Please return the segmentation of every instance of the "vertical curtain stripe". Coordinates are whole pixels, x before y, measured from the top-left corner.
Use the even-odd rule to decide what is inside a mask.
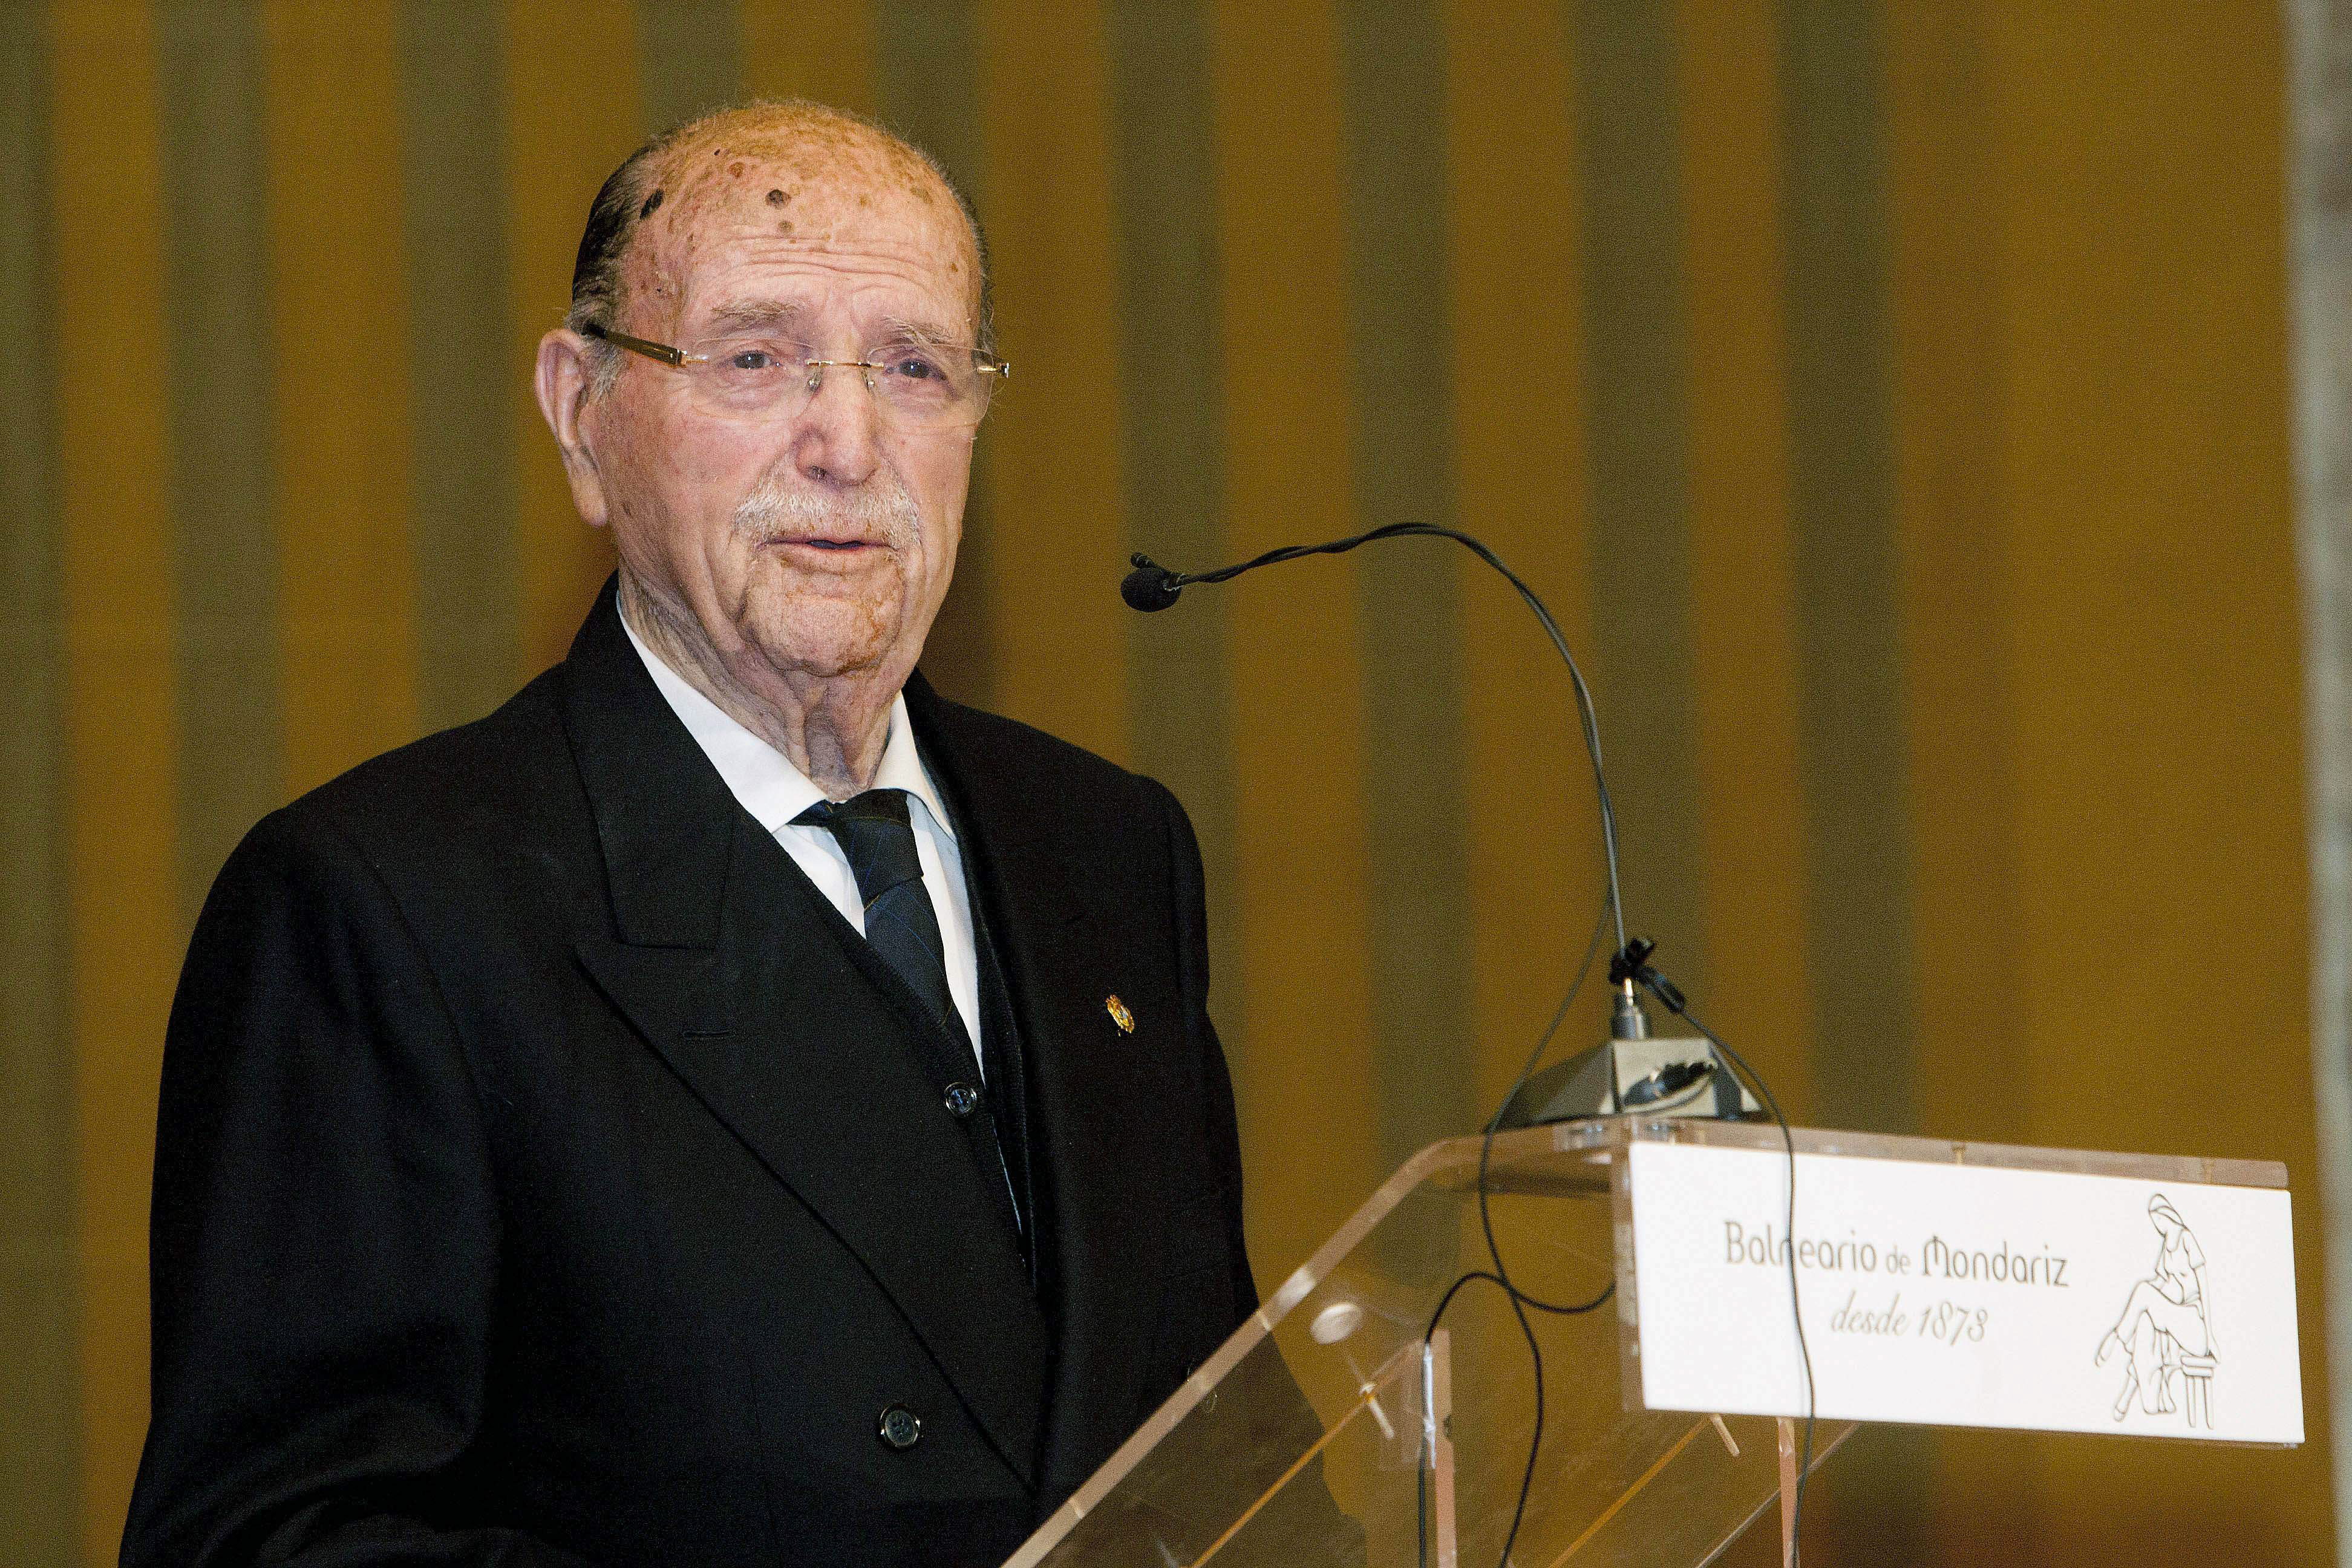
[[[868,0],[832,0],[817,5],[803,0],[741,0],[743,91],[751,96],[810,98],[870,117],[877,110],[875,25]]]
[[[568,306],[572,263],[593,200],[603,181],[643,140],[633,7],[625,0],[579,0],[560,9],[531,0],[507,0],[501,56],[505,61],[505,205],[510,331],[507,357],[518,495],[516,547],[520,584],[523,677],[561,659],[614,561],[609,536],[583,524],[573,506],[557,454],[530,388],[539,338],[560,323]]]
[[[274,513],[274,394],[259,12],[252,0],[156,9],[165,200],[173,243],[166,250],[173,549],[179,616],[176,656],[181,710],[194,718],[182,737],[180,889],[182,917],[192,920],[217,868],[247,826],[286,798],[283,663],[278,641],[280,547]]]
[[[636,0],[636,31],[645,130],[652,135],[740,99],[743,93],[743,23],[738,0]]]
[[[1875,8],[1864,0],[1808,0],[1785,13],[1787,225],[1790,273],[1805,283],[1791,294],[1790,409],[1803,700],[1801,716],[1811,903],[1807,932],[1815,977],[1816,1113],[1827,1124],[1907,1131],[1915,1125],[1909,876],[1904,855],[1906,726],[1902,705],[1889,398],[1886,237]]]
[[[2003,650],[1984,634],[2009,616],[2007,559],[1999,216],[2008,193],[1999,176],[1981,26],[1971,5],[1948,1],[1890,12],[1886,78],[1896,507],[1905,710],[1936,719],[1910,728],[1906,745],[1917,976],[1916,1084],[1922,1126],[2017,1142],[2032,1137],[2031,1038],[2016,1026],[2020,973],[2013,703]]]
[[[397,28],[401,212],[408,375],[410,591],[415,604],[417,729],[427,732],[479,717],[510,694],[522,664],[516,542],[517,460],[509,416],[525,371],[516,359],[508,282],[499,18],[488,7],[402,0]]]
[[[1581,663],[1591,663],[1584,384],[1580,374],[1526,377],[1513,371],[1531,351],[1569,367],[1585,358],[1575,74],[1565,8],[1555,0],[1448,0],[1446,122],[1449,315],[1453,325],[1454,508],[1464,528],[1483,539],[1544,597]],[[1597,812],[1567,675],[1525,610],[1504,585],[1465,577],[1462,702],[1467,758],[1465,863],[1477,1107],[1496,1105],[1556,1005],[1590,932],[1603,885]],[[1589,1009],[1565,1026],[1554,1051],[1573,1053],[1587,1042]]]
[[[1360,560],[1365,773],[1359,779],[1368,826],[1371,1005],[1379,1086],[1376,1155],[1384,1168],[1401,1164],[1433,1138],[1477,1123],[1469,1037],[1469,964],[1462,627],[1464,572],[1476,570],[1482,603],[1491,586],[1485,571],[1444,541],[1399,541],[1372,545]],[[1349,260],[1348,328],[1353,369],[1350,443],[1355,510],[1360,526],[1403,521],[1454,524],[1451,331],[1446,305],[1444,39],[1433,0],[1339,9]]]
[[[981,11],[979,71],[1000,342],[1017,372],[978,437],[992,454],[988,477],[1003,499],[992,508],[993,556],[1003,566],[988,583],[987,624],[993,628],[993,687],[1001,709],[1118,760],[1127,760],[1126,668],[1116,657],[1129,614],[1114,592],[1122,571],[1119,405],[1106,393],[1122,383],[1114,291],[1108,45],[1100,6],[1057,0],[1001,0]],[[1017,109],[992,89],[1018,88]]]
[[[54,20],[51,78],[55,318],[58,363],[72,369],[58,381],[58,493],[66,640],[65,690],[74,1125],[81,1302],[79,1369],[84,1482],[76,1546],[85,1563],[113,1561],[146,1419],[145,1227],[160,1040],[186,928],[180,916],[180,684],[176,677],[171,383],[155,355],[119,353],[121,344],[166,342],[164,167],[158,118],[159,39],[145,6],[62,10]]]
[[[1979,10],[1970,0],[1937,0],[1890,11],[1885,55],[1895,475],[1905,712],[1934,719],[1910,726],[1906,751],[1913,932],[1916,946],[1915,1085],[1921,1129],[2021,1143],[2032,1142],[2032,1034],[2021,1026],[2012,706],[2002,650],[1986,632],[2008,618],[2000,393],[2002,346],[1997,252],[2004,189],[1997,171]],[[2034,1477],[2044,1458],[2031,1446],[1939,1434],[1928,1498],[1937,1538],[1971,1540],[1990,1561],[2038,1561],[2045,1518]]]
[[[2153,1144],[2221,1154],[2253,1148],[2287,1162],[2297,1196],[2297,1273],[2310,1482],[2291,1488],[2120,1446],[2097,1479],[2125,1497],[2166,1496],[2182,1560],[2316,1561],[2327,1520],[2323,1315],[2312,1102],[2294,1069],[2308,1054],[2308,992],[2290,956],[2308,952],[2290,466],[2286,426],[2281,15],[2275,7],[2196,7],[2162,28],[2091,10],[2001,13],[1990,34],[2001,91],[1992,107],[2008,191],[2000,248],[2004,320],[2005,676],[2014,700],[2021,974],[2017,1013],[2036,1037],[2028,1087],[2036,1141],[2082,1145],[2120,1126]],[[2042,1481],[2051,1494],[2040,1548],[2051,1562],[2098,1555],[2106,1523],[2085,1508],[2090,1462],[2052,1444]],[[2095,409],[2104,434],[2087,446],[2079,426]],[[2274,1093],[2229,1091],[2263,1079],[2288,1086]]]
[[[1772,12],[1742,0],[1684,0],[1674,14],[1680,121],[1688,321],[1690,640],[1709,987],[1701,1013],[1764,1073],[1790,1113],[1810,1103],[1809,994],[1804,935],[1803,808],[1799,770],[1796,607],[1789,488],[1787,269],[1780,226],[1780,87]]]
[[[733,104],[743,97],[742,25],[738,0],[635,0],[643,131],[650,138],[706,112]]]
[[[76,369],[49,352],[0,355],[0,426],[9,432],[10,460],[0,468],[0,654],[13,676],[0,694],[0,941],[8,954],[8,978],[0,994],[0,1536],[27,1568],[67,1568],[79,1545],[80,1472],[74,1215],[74,1106],[65,828],[71,781],[66,771],[57,389]],[[49,197],[50,89],[45,18],[32,6],[0,15],[0,209],[20,217],[0,228],[0,320],[54,325],[55,255]]]
[[[1365,816],[1360,787],[1365,773],[1357,557],[1297,563],[1224,588],[1236,663],[1251,673],[1234,684],[1233,740],[1238,782],[1235,839],[1242,867],[1235,913],[1248,956],[1247,1072],[1241,1089],[1248,1173],[1257,1195],[1255,1261],[1270,1279],[1297,1265],[1384,1174],[1377,1153],[1353,1130],[1375,1124]],[[1227,512],[1236,554],[1345,533],[1355,518],[1343,484],[1349,447],[1346,384],[1332,370],[1348,363],[1339,65],[1335,21],[1328,0],[1275,0],[1275,4],[1210,9],[1223,279]]]
[[[932,154],[979,208],[984,228],[988,214],[978,77],[980,40],[972,8],[949,0],[898,0],[875,6],[877,100],[882,122]],[[984,432],[977,447],[953,584],[926,646],[923,669],[953,698],[987,706],[998,700],[998,633],[992,620],[997,572],[992,521],[996,489],[989,436]]]
[[[354,0],[330,12],[301,0],[269,0],[263,17],[269,305],[274,370],[276,503],[287,795],[300,793],[416,733],[416,658],[407,510],[409,379],[404,334],[385,327],[406,321],[396,0]]]
[[[1911,1131],[1916,1125],[1910,868],[1906,857],[1906,745],[1891,427],[1885,178],[1877,6],[1869,0],[1793,0],[1783,15],[1785,226],[1790,278],[1790,436],[1801,692],[1799,730],[1805,796],[1808,905],[1805,937],[1812,981],[1812,1117],[1822,1124]],[[1930,1552],[1928,1458],[1937,1439],[1920,1430],[1889,1431],[1848,1458],[1854,1487],[1823,1513],[1824,1537],[1857,1561],[1916,1561]]]
[[[1617,814],[1629,931],[1660,941],[1659,964],[1694,997],[1710,994],[1704,936],[1704,883],[1691,650],[1688,332],[1672,16],[1666,9],[1583,0],[1575,6],[1580,147],[1583,160],[1585,339],[1593,570],[1589,579],[1595,637],[1591,671]]]
[[[1109,0],[1107,16],[1115,210],[1120,400],[1126,544],[1178,569],[1208,570],[1229,557],[1220,392],[1225,374],[1219,328],[1223,283],[1216,222],[1209,45],[1197,0]],[[1166,783],[1188,809],[1201,843],[1209,892],[1214,1011],[1237,1063],[1246,1057],[1247,984],[1238,921],[1237,785],[1231,741],[1233,702],[1226,595],[1213,591],[1188,595],[1181,608],[1124,621],[1131,755],[1139,768]]]
[[[2294,575],[2281,294],[2278,16],[2265,10],[2258,28],[2213,12],[2158,37],[2106,17],[2005,17],[1992,39],[2003,72],[2034,95],[2000,113],[1998,132],[2015,182],[2000,245],[2009,354],[1999,401],[2007,415],[2005,605],[2016,626],[2004,655],[2015,700],[2025,996],[2054,1014],[2094,996],[2107,1029],[2148,1041],[2196,1014],[2215,978],[2206,918],[2293,951],[2303,936],[2299,825],[2285,814],[2244,810],[2252,780],[2300,778],[2296,630],[2284,584]],[[2051,1053],[2036,1061],[2035,1135],[2079,1128],[2096,1091],[2153,1126],[2159,1086],[2128,1078],[2116,1085],[2092,1053]],[[2094,388],[2118,426],[2098,453],[2081,451],[2064,421]],[[2297,989],[2264,986],[2261,1012],[2283,1034],[2306,1026]],[[2146,834],[2159,827],[2183,842],[2162,868],[2145,852]],[[2140,791],[2140,810],[2127,818],[2111,810],[2110,793],[2123,780]],[[2050,876],[2070,858],[2085,858],[2096,878]],[[2210,109],[2191,119],[2164,107],[2189,101]],[[2102,194],[2109,206],[2095,228],[2087,203]],[[2226,655],[2212,634],[2231,628]]]

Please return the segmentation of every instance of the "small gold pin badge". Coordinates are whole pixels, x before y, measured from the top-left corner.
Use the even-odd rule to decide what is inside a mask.
[[[1114,993],[1106,998],[1106,1008],[1112,1020],[1122,1033],[1131,1035],[1134,1031],[1134,1018],[1129,1007]]]

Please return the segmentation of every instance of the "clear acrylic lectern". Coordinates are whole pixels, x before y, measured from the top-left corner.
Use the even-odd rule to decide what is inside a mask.
[[[1614,1293],[1585,1313],[1527,1312],[1540,1349],[1542,1436],[1531,1477],[1527,1464],[1539,1393],[1536,1366],[1506,1293],[1486,1279],[1462,1283],[1433,1333],[1427,1331],[1440,1301],[1469,1273],[1492,1270],[1478,1198],[1479,1138],[1433,1144],[1405,1165],[1009,1561],[1008,1568],[1262,1568],[1364,1563],[1384,1568],[1496,1563],[1524,1485],[1528,1501],[1511,1559],[1522,1568],[1678,1568],[1710,1562],[1795,1480],[1789,1422],[1647,1411],[1639,1404],[1637,1329],[1629,1301]],[[1594,1301],[1632,1263],[1623,1122],[1529,1128],[1494,1138],[1486,1167],[1486,1215],[1512,1281],[1524,1295],[1561,1306]],[[1813,1436],[1816,1465],[1853,1429],[1824,1420]]]

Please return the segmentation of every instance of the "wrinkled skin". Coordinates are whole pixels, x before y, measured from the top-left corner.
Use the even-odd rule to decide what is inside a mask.
[[[685,374],[629,353],[607,393],[594,391],[590,345],[562,329],[541,341],[536,384],[583,520],[614,529],[624,612],[633,628],[669,665],[837,799],[870,784],[887,738],[889,705],[913,668],[951,576],[971,469],[972,430],[900,430],[886,421],[855,372],[827,371],[820,393],[793,419],[751,419],[698,408]],[[824,120],[764,124],[731,118],[660,158],[625,256],[614,326],[638,337],[687,345],[715,335],[730,309],[794,307],[794,331],[828,357],[846,358],[905,323],[963,343],[977,338],[978,265],[974,240],[953,196],[913,153],[856,125]]]

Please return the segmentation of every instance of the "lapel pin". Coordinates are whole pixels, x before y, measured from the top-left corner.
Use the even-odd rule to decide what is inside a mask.
[[[1134,1018],[1129,1007],[1114,993],[1106,998],[1106,1010],[1119,1030],[1124,1034],[1131,1035],[1134,1031]]]

